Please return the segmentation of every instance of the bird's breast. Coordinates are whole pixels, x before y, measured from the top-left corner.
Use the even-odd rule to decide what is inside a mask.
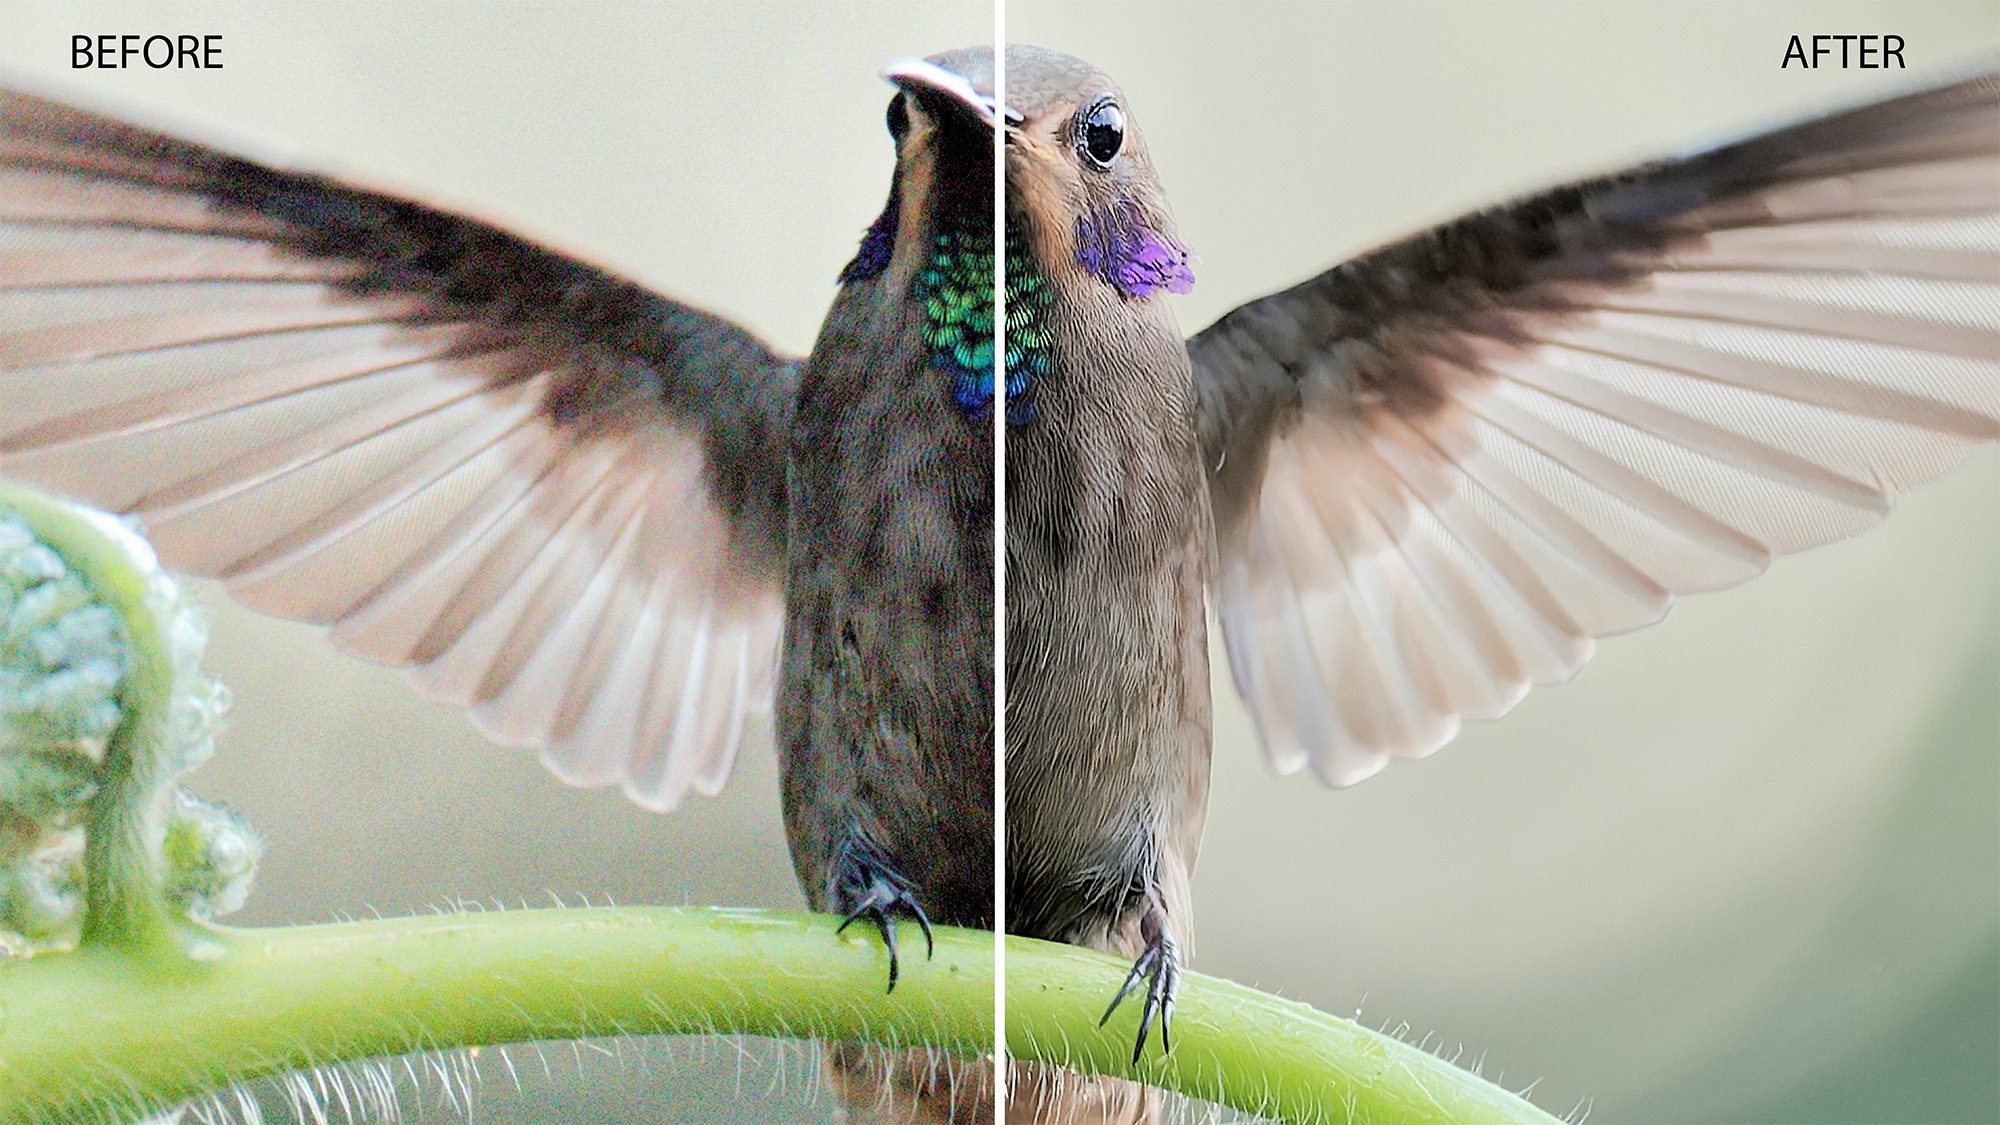
[[[887,285],[872,281],[850,284],[835,303],[801,381],[788,469],[788,600],[777,719],[788,830],[803,886],[815,888],[842,832],[862,836],[919,889],[935,919],[965,925],[990,924],[992,775],[992,426],[960,409],[949,370],[938,367],[939,340],[930,330],[932,315]]]
[[[1049,320],[1054,364],[1036,392],[1037,417],[1007,431],[1007,594],[1009,875],[1011,926],[1068,941],[1094,926],[1114,924],[1134,881],[1151,881],[1164,856],[1180,854],[1190,864],[1206,796],[1209,714],[1204,607],[1210,524],[1193,423],[1192,384],[1186,354],[1165,312],[1118,299],[1097,306],[1056,303]]]

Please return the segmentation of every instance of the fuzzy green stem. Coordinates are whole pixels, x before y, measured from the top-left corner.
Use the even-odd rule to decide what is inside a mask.
[[[1157,1022],[1141,1063],[1130,1062],[1142,1002],[1131,996],[1101,1029],[1097,1024],[1130,964],[1104,954],[1010,936],[1005,949],[1008,1051],[1015,1059],[1032,1059],[1071,1070],[1130,1078],[1267,1117],[1301,1125],[1346,1122],[1554,1125],[1555,1119],[1522,1098],[1411,1045],[1309,1007],[1215,978],[1186,972],[1173,1016],[1171,1053],[1160,1053]]]
[[[941,929],[935,962],[909,965],[894,996],[882,994],[883,950],[871,936],[833,937],[831,919],[735,911],[622,908],[441,916],[277,930],[225,930],[189,921],[167,903],[161,857],[174,773],[198,759],[205,700],[179,679],[200,644],[187,630],[178,591],[140,540],[115,521],[25,492],[0,496],[126,624],[132,649],[117,701],[127,717],[107,745],[85,825],[85,918],[79,949],[0,962],[0,1122],[126,1117],[265,1074],[406,1051],[606,1035],[711,1032],[856,1040],[982,1055],[991,1050],[992,935]],[[1008,1047],[1015,1057],[1134,1079],[1290,1122],[1552,1122],[1524,1100],[1391,1037],[1224,981],[1188,974],[1174,1015],[1175,1048],[1130,1062],[1138,1000],[1100,1029],[1097,1016],[1127,970],[1119,960],[1070,947],[1008,939]]]
[[[165,900],[161,867],[146,839],[151,822],[164,816],[159,797],[165,779],[152,748],[165,734],[176,677],[167,616],[178,597],[143,541],[105,515],[62,502],[15,484],[0,492],[0,504],[13,511],[91,587],[97,600],[111,608],[127,628],[132,657],[118,697],[127,717],[107,747],[100,771],[101,791],[92,799],[85,827],[85,916],[81,940],[87,945],[115,945],[156,952],[156,967],[166,971],[179,964],[193,932]]]
[[[993,935],[940,927],[933,960],[906,946],[900,982],[887,994],[883,945],[870,931],[834,936],[834,918],[753,911],[629,907],[447,915],[277,929],[212,929],[216,956],[186,978],[165,978],[127,950],[98,947],[0,965],[0,1122],[70,1121],[176,1102],[237,1082],[281,1071],[416,1050],[605,1035],[710,1033],[867,1040],[892,1045],[926,1044],[971,1056],[991,1051]]]

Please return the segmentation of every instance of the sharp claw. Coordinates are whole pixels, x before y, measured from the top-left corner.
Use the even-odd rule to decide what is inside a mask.
[[[1178,986],[1179,972],[1171,938],[1160,930],[1135,962],[1099,1023],[1103,1027],[1121,1003],[1136,990],[1142,981],[1147,985],[1132,1061],[1137,1066],[1156,1016],[1159,1022],[1162,1053],[1171,1052],[1170,1027]]]
[[[892,917],[893,912],[900,910],[912,916],[925,934],[927,960],[934,958],[934,937],[928,917],[905,883],[891,871],[874,861],[857,857],[849,860],[855,865],[847,870],[850,890],[866,889],[835,931],[841,934],[856,921],[865,917],[874,925],[882,939],[889,958],[888,991],[892,993],[899,979],[900,961]]]
[[[1150,991],[1143,1009],[1131,1062],[1135,1066],[1139,1063],[1156,1009]]]
[[[934,959],[934,945],[932,928],[927,916],[921,905],[912,898],[908,898],[905,903],[915,917],[926,940],[926,960]]]
[[[1146,972],[1153,954],[1149,948],[1137,959],[1100,1020],[1100,1027],[1104,1026],[1118,1007],[1133,991],[1141,980],[1146,978]]]
[[[888,953],[889,966],[887,992],[893,993],[899,977],[899,955],[893,928],[885,913],[878,909],[875,914],[875,921]]]

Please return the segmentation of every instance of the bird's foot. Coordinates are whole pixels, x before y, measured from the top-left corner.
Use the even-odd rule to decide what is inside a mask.
[[[868,847],[843,847],[830,888],[833,907],[846,915],[835,933],[841,933],[858,920],[865,918],[875,926],[883,941],[889,956],[888,991],[893,992],[899,977],[898,948],[894,932],[893,917],[898,914],[915,919],[925,936],[927,960],[934,955],[933,933],[927,915],[917,900],[909,883]]]
[[[1099,1022],[1102,1027],[1125,998],[1145,983],[1145,997],[1132,1060],[1136,1066],[1141,1056],[1153,1021],[1158,1016],[1162,1053],[1171,1051],[1170,1025],[1180,980],[1180,969],[1174,941],[1166,930],[1163,918],[1155,907],[1141,918],[1141,933],[1147,944]]]

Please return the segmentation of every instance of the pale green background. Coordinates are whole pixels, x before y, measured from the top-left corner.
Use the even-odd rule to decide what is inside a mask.
[[[1476,725],[1432,761],[1400,765],[1346,794],[1267,775],[1233,706],[1220,718],[1215,809],[1198,879],[1198,967],[1458,1045],[1559,1113],[1592,1096],[1594,1120],[2000,1120],[2000,458],[1992,454],[1905,501],[1884,530],[1793,561],[1743,591],[1692,600],[1659,629],[1611,642],[1575,684],[1536,692],[1504,723]],[[0,8],[0,60],[132,113],[468,206],[743,320],[786,348],[807,347],[839,267],[882,202],[891,156],[875,73],[887,58],[991,39],[991,13],[978,5],[832,8],[485,6],[118,7]],[[1498,197],[1880,86],[1882,73],[1778,71],[1786,35],[1892,30],[1919,68],[2000,40],[2000,5],[1072,5],[1012,3],[1011,36],[1083,54],[1122,78],[1201,267],[1180,314],[1188,327],[1374,243]],[[403,689],[396,676],[331,656],[314,635],[218,606],[214,666],[237,691],[235,726],[197,786],[240,807],[271,839],[263,883],[241,921],[299,921],[472,899],[709,902],[796,907],[766,741],[747,755],[728,794],[663,818],[635,811],[614,793],[571,792]],[[725,1111],[679,1077],[695,1046],[548,1055],[573,1112],[705,1120]],[[227,69],[214,75],[67,71],[70,32],[152,27],[224,33]],[[750,1120],[780,1112],[810,1071],[755,1045],[741,1077]],[[481,1118],[508,1119],[512,1085],[487,1057]],[[730,1095],[738,1056],[707,1047]]]

